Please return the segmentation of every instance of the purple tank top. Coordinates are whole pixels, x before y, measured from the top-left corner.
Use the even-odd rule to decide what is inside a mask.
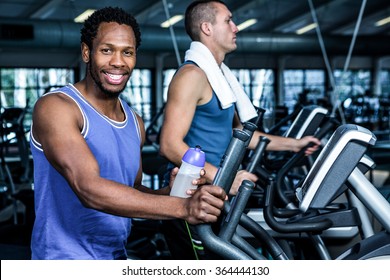
[[[33,259],[114,259],[126,257],[125,245],[131,229],[131,219],[108,214],[84,207],[64,178],[59,174],[47,160],[40,145],[31,134],[30,143],[34,164],[34,185],[36,218],[33,230],[31,247]],[[111,180],[133,187],[140,163],[140,137],[139,126],[134,112],[125,102],[121,101],[123,109],[126,115],[125,121],[117,122],[110,119],[96,111],[71,84],[48,94],[65,94],[75,101],[83,114],[84,124],[81,133],[92,152],[98,161],[102,177]]]

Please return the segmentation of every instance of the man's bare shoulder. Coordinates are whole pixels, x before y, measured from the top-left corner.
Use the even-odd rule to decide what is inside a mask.
[[[178,71],[176,75],[183,77],[190,77],[193,79],[207,79],[205,72],[200,68],[196,65],[192,64],[185,64],[187,65],[183,65]]]
[[[202,69],[197,66],[193,64],[186,64],[181,67],[176,74],[171,82],[171,86],[175,87],[178,86],[182,90],[185,88],[195,90],[196,87],[199,91],[203,91],[210,86],[207,77],[205,73]]]
[[[176,101],[180,100],[183,102],[189,102],[194,101],[199,105],[206,103],[211,99],[212,94],[212,90],[210,84],[206,75],[204,71],[196,65],[192,64],[186,64],[181,67],[171,81],[168,93],[169,99],[170,101],[174,100]]]
[[[81,125],[82,123],[82,115],[78,106],[75,101],[66,95],[62,93],[58,92],[42,95],[38,100],[34,106],[33,115],[33,119],[36,127],[39,123],[42,124],[47,124],[53,122],[60,124],[64,122],[73,121]]]
[[[35,111],[40,109],[45,108],[45,110],[50,109],[60,109],[64,107],[65,108],[69,106],[71,107],[76,106],[76,103],[71,98],[60,92],[53,92],[45,94],[38,99],[34,107]]]

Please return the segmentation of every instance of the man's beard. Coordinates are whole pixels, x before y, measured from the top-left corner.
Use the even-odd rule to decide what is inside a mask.
[[[99,78],[93,70],[91,60],[88,64],[88,70],[91,76],[95,83],[102,92],[107,96],[113,98],[117,98],[124,90],[126,86],[126,83],[123,87],[123,88],[118,91],[112,91],[104,87],[102,83]]]

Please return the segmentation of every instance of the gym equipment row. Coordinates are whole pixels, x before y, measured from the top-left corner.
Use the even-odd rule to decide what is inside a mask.
[[[243,182],[237,195],[225,204],[223,217],[218,232],[214,232],[212,226],[208,224],[198,226],[202,241],[207,248],[225,259],[293,259],[290,245],[298,240],[310,242],[319,259],[332,259],[322,237],[342,238],[351,233],[351,229],[357,229],[361,237],[359,241],[337,257],[337,259],[363,259],[390,258],[390,204],[364,174],[375,167],[374,163],[366,154],[368,148],[376,143],[376,136],[368,129],[352,124],[344,124],[337,127],[313,163],[302,163],[305,158],[303,153],[298,153],[287,159],[282,168],[277,171],[266,169],[261,163],[267,141],[263,139],[253,154],[248,168],[255,171],[267,183],[262,186],[264,207],[256,210],[260,218],[256,220],[250,217],[252,208],[248,210],[248,202],[259,187],[249,181]],[[213,184],[223,187],[227,193],[241,164],[245,155],[247,144],[252,135],[249,128],[257,125],[246,125],[242,131],[235,130],[231,141],[222,160]],[[300,166],[310,167],[308,172],[294,187],[285,183],[287,171]],[[330,117],[323,123],[316,113],[312,123],[319,122],[324,126],[316,131],[317,137],[322,138],[336,123]],[[381,226],[380,231],[375,231],[369,215],[373,216]],[[254,247],[247,241],[249,233],[262,247]],[[349,199],[345,202],[336,202],[341,195],[346,195]],[[319,110],[325,120],[327,116],[325,111]],[[293,127],[288,133],[294,132]],[[296,127],[303,127],[302,123]],[[308,120],[307,113],[304,119]],[[320,127],[317,123],[315,127]]]

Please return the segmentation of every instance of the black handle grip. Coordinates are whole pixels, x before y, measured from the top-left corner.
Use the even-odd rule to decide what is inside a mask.
[[[213,181],[213,185],[221,186],[225,191],[228,194],[235,177],[238,169],[240,165],[245,154],[246,148],[246,142],[250,136],[247,132],[239,130],[233,130],[233,136],[225,153],[221,161],[220,166],[215,177]]]
[[[274,230],[278,232],[285,233],[294,233],[307,232],[316,233],[324,231],[332,226],[332,221],[328,219],[323,220],[318,222],[309,223],[291,223],[287,224],[280,222],[276,220],[273,214],[273,206],[275,187],[275,182],[273,177],[271,176],[269,180],[269,183],[266,190],[266,198],[264,210],[263,215],[264,213],[264,218],[268,225]]]
[[[246,170],[251,173],[255,173],[256,168],[260,163],[262,159],[262,157],[266,148],[266,147],[270,141],[267,137],[263,136],[259,136],[259,141],[256,147],[254,152],[251,157],[250,161],[247,166]]]

